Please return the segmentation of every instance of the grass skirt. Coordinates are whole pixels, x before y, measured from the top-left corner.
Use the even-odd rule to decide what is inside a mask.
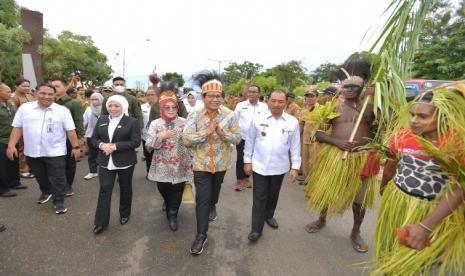
[[[318,158],[312,169],[307,179],[305,194],[308,200],[310,210],[321,212],[326,211],[327,215],[342,215],[347,209],[351,207],[360,191],[362,182],[360,178],[360,174],[365,165],[368,155],[367,151],[358,152],[349,154],[346,160],[342,159],[344,152],[333,146],[325,144],[321,144],[321,149],[319,153]],[[362,205],[365,208],[371,208],[374,204],[377,180],[376,176],[367,178],[367,186]]]
[[[391,181],[387,186],[383,195],[375,232],[374,245],[374,268],[370,275],[429,275],[429,273],[441,260],[442,262],[438,272],[439,275],[464,275],[465,255],[465,219],[463,206],[457,210],[443,221],[440,225],[435,228],[431,236],[431,245],[420,251],[408,248],[399,244],[396,234],[396,229],[409,224],[415,224],[421,222],[437,205],[441,197],[439,197],[434,201],[430,201],[422,200],[407,194],[402,191]]]

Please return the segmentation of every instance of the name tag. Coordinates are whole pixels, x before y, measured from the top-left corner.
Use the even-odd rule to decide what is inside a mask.
[[[98,126],[102,127],[107,125],[109,124],[105,123]]]
[[[121,125],[118,125],[117,128],[121,128]]]

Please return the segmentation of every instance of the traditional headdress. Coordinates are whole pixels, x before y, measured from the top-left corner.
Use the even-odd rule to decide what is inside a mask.
[[[216,72],[212,71],[202,71],[198,73],[193,77],[195,83],[196,81],[198,85],[202,87],[202,95],[209,92],[221,92],[223,91],[221,82],[220,77]]]
[[[371,61],[361,55],[357,54],[348,58],[344,63],[340,69],[344,74],[342,75],[340,74],[343,86],[348,85],[354,85],[358,86],[363,87],[365,83],[369,80],[370,76],[371,66]]]
[[[160,112],[160,116],[163,120],[167,121],[170,120],[166,115],[165,110],[165,106],[168,102],[172,102],[173,103],[179,108],[177,101],[177,98],[174,92],[172,91],[165,91],[160,95],[159,100]]]

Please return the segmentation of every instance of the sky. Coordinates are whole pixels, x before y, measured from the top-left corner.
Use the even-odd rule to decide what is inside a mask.
[[[202,69],[222,69],[232,61],[239,63],[249,61],[262,64],[266,69],[291,60],[300,60],[309,72],[324,62],[341,63],[352,53],[356,51],[367,50],[383,23],[383,13],[390,1],[386,0],[309,0],[305,1],[299,0],[199,0],[195,1],[181,0],[135,0],[131,1],[115,0],[82,0],[78,1],[62,0],[16,0],[17,4],[23,7],[43,13],[45,27],[54,37],[64,30],[78,34],[91,36],[96,46],[108,57],[108,63],[113,69],[113,75],[123,75],[123,60],[125,60],[125,77],[129,79],[138,79],[147,80],[147,76],[156,68],[158,74],[175,71],[187,77]]]

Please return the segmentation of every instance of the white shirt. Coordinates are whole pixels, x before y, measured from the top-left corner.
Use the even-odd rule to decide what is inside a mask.
[[[67,150],[66,145],[67,132],[76,129],[70,112],[66,107],[53,103],[48,108],[41,108],[36,101],[23,103],[16,113],[13,121],[12,126],[16,128],[22,128],[22,132],[24,141],[24,154],[32,158],[43,157],[53,157],[66,155]]]
[[[111,144],[113,136],[115,130],[118,126],[120,121],[122,118],[124,114],[121,114],[120,116],[112,118],[113,117],[109,116],[108,133],[109,138]],[[125,169],[131,167],[131,165],[122,167],[118,167],[114,165],[112,158],[112,155],[110,155],[107,168],[108,170],[112,170]]]
[[[257,118],[268,110],[268,106],[263,103],[258,101],[256,105],[252,105],[248,99],[247,101],[239,102],[236,106],[234,113],[239,122],[239,127],[242,139],[245,140],[247,136],[248,130],[256,118]]]
[[[141,136],[142,140],[146,141],[147,137],[147,131],[149,118],[151,107],[152,106],[148,103],[145,103],[141,105],[141,107],[143,118],[144,128],[143,126]]]
[[[86,129],[84,138],[85,137],[88,138],[92,137],[92,136],[94,129],[95,128],[89,128],[88,125],[90,122],[91,116],[93,116],[91,107],[87,107],[83,115],[83,124]]]
[[[279,119],[275,119],[269,110],[255,120],[249,129],[245,144],[244,153],[244,163],[252,163],[253,171],[259,174],[267,176],[272,175],[280,175],[288,172],[290,168],[289,159],[289,150],[291,154],[292,169],[298,170],[301,164],[299,123],[297,119],[290,115],[284,112]]]

